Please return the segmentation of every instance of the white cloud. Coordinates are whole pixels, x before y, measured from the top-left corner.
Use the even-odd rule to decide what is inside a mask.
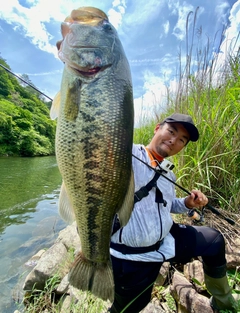
[[[128,26],[130,25],[135,28],[142,27],[150,20],[154,20],[154,19],[159,13],[165,2],[165,0],[160,0],[162,1],[156,0],[139,0],[137,1],[131,1],[131,11],[127,12],[127,14],[124,21]]]
[[[229,20],[230,22],[230,26],[226,29],[225,34],[225,38],[221,45],[220,49],[221,53],[218,56],[218,63],[219,67],[224,65],[227,59],[229,54],[232,56],[236,55],[240,45],[240,37],[239,39],[240,33],[240,0],[238,0],[233,6],[230,12]]]
[[[163,26],[165,36],[166,35],[168,35],[170,24],[171,23],[167,20]]]
[[[51,12],[54,8],[53,7],[53,3],[49,4],[50,3],[45,0],[37,3],[33,3],[33,6],[31,8],[27,8],[20,5],[18,1],[14,0],[8,0],[4,6],[2,6],[0,14],[0,18],[4,20],[9,24],[13,25],[14,30],[24,34],[25,37],[29,38],[32,43],[42,50],[56,55],[57,51],[55,46],[49,43],[52,38],[51,34],[47,31],[44,22],[48,22],[52,16]]]
[[[180,5],[179,1],[175,0],[170,0],[167,2],[168,6],[169,9],[173,15],[177,15]]]
[[[151,119],[155,118],[160,112],[164,110],[167,102],[167,88],[165,82],[162,77],[157,76],[150,71],[145,71],[144,76],[144,86],[143,88],[145,92],[143,96],[138,98],[134,99],[135,119],[135,127],[138,127]]]
[[[227,40],[236,40],[239,35],[240,29],[240,0],[238,0],[233,6],[230,12],[230,16],[229,18],[230,22],[230,26],[227,29],[225,33]],[[238,41],[238,45],[236,45],[236,49],[238,49],[239,45],[239,38]]]
[[[57,70],[49,72],[33,73],[25,73],[26,75],[35,76],[47,76],[51,75],[62,74],[62,70]],[[20,73],[17,75],[21,75]]]
[[[225,12],[227,12],[227,8],[229,7],[229,3],[227,2],[223,2],[221,3],[217,5],[216,4],[215,13],[218,18],[220,22],[221,20],[224,24],[226,16]]]
[[[123,1],[119,0],[114,0],[112,3],[113,7],[115,7],[121,5],[121,2]],[[125,2],[125,1],[124,0],[124,2]]]
[[[60,0],[28,0],[27,4],[31,5],[30,8],[23,7],[17,0],[7,0],[1,8],[0,14],[0,18],[4,20],[9,24],[13,25],[14,29],[23,33],[25,37],[29,38],[32,43],[40,49],[47,52],[53,54],[57,59],[57,51],[56,46],[50,43],[51,38],[52,40],[52,35],[47,31],[46,24],[52,21],[62,22],[69,15],[71,10],[82,6],[86,5],[86,1],[82,0],[74,0],[70,1]],[[87,6],[95,6],[97,0],[88,0]]]
[[[194,11],[194,7],[191,5],[184,2],[183,5],[179,6],[177,11],[178,19],[178,20],[173,30],[173,34],[181,41],[186,37],[186,23],[187,17],[189,13]],[[176,9],[175,7],[174,12]],[[190,21],[191,23],[191,20]]]
[[[125,13],[126,5],[126,4],[125,0],[114,0],[112,4],[113,8],[110,9],[107,14],[109,18],[109,20],[113,26],[114,26],[117,30],[122,23],[122,20]]]
[[[117,29],[118,29],[122,22],[122,13],[120,12],[118,12],[112,8],[108,11],[108,15],[110,23]]]
[[[131,65],[136,66],[148,65],[153,64],[158,64],[160,63],[162,59],[158,58],[154,58],[156,59],[130,59],[129,62]]]

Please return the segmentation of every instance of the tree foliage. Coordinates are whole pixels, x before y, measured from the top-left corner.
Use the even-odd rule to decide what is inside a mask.
[[[43,98],[33,89],[29,86],[25,86],[19,82],[16,78],[1,67],[0,68],[0,155],[34,156],[55,154],[54,148],[56,124],[57,123],[49,119],[49,102],[44,102]],[[0,57],[0,63],[7,68],[11,69],[4,59]],[[27,75],[22,76],[29,81]]]

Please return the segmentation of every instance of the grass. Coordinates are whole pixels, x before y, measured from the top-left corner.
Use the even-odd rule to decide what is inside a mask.
[[[45,285],[44,290],[40,290],[34,289],[31,293],[27,293],[25,296],[23,301],[25,306],[25,311],[23,312],[31,312],[38,313],[46,311],[46,312],[50,312],[55,313],[60,312],[61,303],[60,299],[56,296],[55,291],[57,287],[61,280],[59,276],[57,274],[47,280]]]
[[[231,286],[232,290],[233,298],[235,294],[236,296],[237,294],[237,299],[235,302],[235,309],[237,313],[240,313],[240,273],[239,271],[240,267],[238,266],[235,270],[231,270],[227,272],[228,276],[229,285]],[[232,313],[232,311],[228,310],[220,310],[220,313]]]
[[[189,29],[189,20],[193,13],[189,14],[186,25],[187,31],[187,50],[185,63],[180,53],[179,59],[178,80],[178,91],[174,94],[169,93],[168,106],[152,121],[135,130],[133,142],[147,145],[152,138],[154,126],[166,117],[174,112],[188,114],[192,116],[200,132],[200,140],[196,143],[189,143],[182,152],[172,158],[179,184],[184,186],[188,189],[201,189],[210,199],[212,204],[231,212],[239,213],[240,191],[240,143],[239,139],[240,125],[240,50],[235,54],[229,49],[227,58],[224,64],[219,65],[218,55],[209,55],[213,44],[208,41],[206,47],[200,47],[202,30],[196,28],[197,10],[195,11],[193,27]],[[185,196],[181,192],[177,190],[178,196]],[[197,38],[197,43],[193,44],[193,37]],[[234,47],[235,41],[230,47]],[[220,51],[220,41],[218,50]]]
[[[49,278],[46,282],[44,290],[37,290],[33,288],[32,292],[26,294],[23,301],[24,307],[24,313],[39,313],[46,312],[51,313],[58,313],[63,312],[65,306],[66,308],[65,312],[74,313],[98,313],[103,312],[107,310],[106,303],[102,300],[94,296],[88,292],[84,292],[77,290],[74,291],[74,297],[67,294],[58,294],[56,291],[59,284],[61,280],[57,274]]]

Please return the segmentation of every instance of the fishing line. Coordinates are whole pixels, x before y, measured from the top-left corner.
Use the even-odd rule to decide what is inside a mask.
[[[11,71],[11,70],[7,68],[1,64],[0,65],[1,67],[8,72],[16,77],[22,81],[26,84],[33,88],[34,89],[38,92],[43,95],[51,101],[52,101],[54,100],[42,92],[34,86],[29,83],[19,76]]]
[[[191,195],[191,193],[186,189],[169,178],[162,173],[163,172],[156,169],[139,158],[133,154],[132,155],[132,156],[141,162],[154,171],[161,174],[159,175],[161,175],[166,179],[175,185],[189,195]],[[44,93],[42,92],[34,86],[29,83],[19,76],[11,71],[11,70],[0,64],[1,67],[5,70],[19,79],[41,94],[47,98],[51,101],[53,101],[53,99],[48,96]],[[221,217],[225,220],[232,225],[235,225],[235,221],[234,221],[231,219],[226,217],[215,208],[213,207],[209,204],[207,204],[206,207],[215,214]]]

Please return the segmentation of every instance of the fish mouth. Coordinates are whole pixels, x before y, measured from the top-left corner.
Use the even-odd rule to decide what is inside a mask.
[[[112,66],[113,62],[112,58],[107,57],[109,51],[105,49],[101,49],[96,47],[89,46],[85,47],[74,45],[76,46],[71,47],[72,49],[68,51],[68,50],[64,52],[59,50],[59,58],[73,71],[77,74],[86,77],[94,77],[99,73],[104,71],[108,68]]]
[[[76,71],[81,75],[85,76],[86,77],[90,77],[94,76],[102,70],[102,68],[100,67],[94,67],[96,68],[91,68],[87,70],[80,70],[75,68],[75,72]]]
[[[77,73],[81,75],[81,76],[88,77],[95,77],[99,72],[103,72],[105,70],[112,65],[106,65],[108,66],[96,67],[86,68],[82,68],[70,66],[69,67]]]

